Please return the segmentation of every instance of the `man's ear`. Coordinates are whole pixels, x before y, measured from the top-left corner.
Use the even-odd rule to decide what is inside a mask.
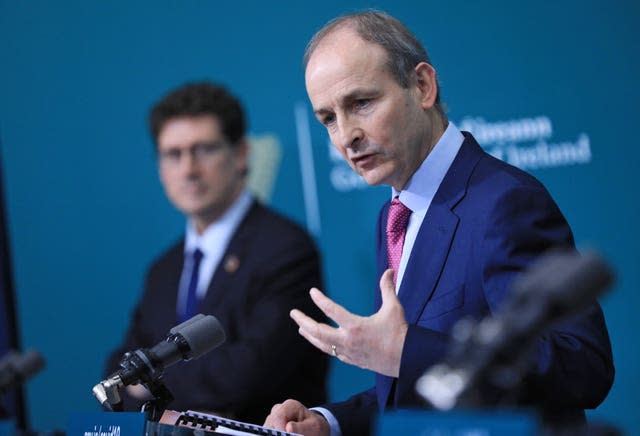
[[[246,175],[248,172],[249,159],[250,145],[249,141],[247,137],[243,137],[234,145],[234,151],[236,158],[236,162],[239,169]]]
[[[416,86],[419,93],[421,106],[426,110],[431,109],[435,104],[438,94],[438,90],[435,69],[429,64],[425,62],[421,62],[414,68],[415,76],[417,81]]]

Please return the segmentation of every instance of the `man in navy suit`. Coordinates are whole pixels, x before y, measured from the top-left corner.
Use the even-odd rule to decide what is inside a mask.
[[[298,335],[296,327],[288,318],[289,311],[300,306],[322,317],[307,296],[308,288],[321,285],[319,256],[311,237],[296,224],[260,204],[245,188],[249,148],[245,132],[245,118],[239,101],[224,88],[207,82],[187,84],[171,92],[154,106],[150,115],[151,132],[155,142],[161,182],[169,199],[187,218],[186,234],[154,262],[148,271],[144,292],[136,307],[123,345],[108,358],[107,373],[115,371],[124,352],[154,345],[163,340],[173,326],[197,313],[212,314],[219,320],[226,334],[226,342],[214,351],[194,361],[179,363],[165,370],[163,381],[176,399],[169,405],[172,409],[208,411],[249,422],[261,422],[273,403],[298,395],[310,403],[325,402],[325,380],[329,358]],[[140,386],[129,386],[125,398],[126,409],[136,409],[145,395]],[[297,384],[288,383],[291,377],[307,381]]]
[[[459,131],[447,118],[440,102],[436,72],[420,42],[397,20],[380,12],[369,11],[340,17],[330,22],[311,39],[305,54],[305,76],[307,91],[318,120],[325,126],[332,142],[352,168],[371,185],[385,184],[391,186],[393,202],[386,203],[379,216],[377,232],[377,251],[380,291],[377,295],[377,312],[368,317],[355,316],[313,288],[310,295],[318,307],[337,324],[337,328],[316,321],[299,309],[290,314],[300,328],[300,333],[319,349],[343,361],[376,372],[376,386],[345,401],[309,410],[294,399],[274,406],[264,425],[308,435],[364,434],[369,431],[370,419],[381,410],[423,405],[415,393],[415,382],[426,369],[444,358],[454,324],[462,317],[481,319],[494,313],[508,296],[512,280],[544,252],[553,247],[573,247],[574,241],[568,224],[545,188],[533,177],[486,154],[469,133]],[[588,311],[538,336],[532,354],[532,367],[514,398],[513,403],[535,405],[552,422],[584,422],[584,408],[594,408],[604,399],[612,383],[614,371],[608,335],[601,310],[595,301]],[[406,216],[399,253],[395,253],[395,242],[387,243],[389,228],[390,207],[401,208]],[[400,258],[394,270],[388,270],[395,255]]]

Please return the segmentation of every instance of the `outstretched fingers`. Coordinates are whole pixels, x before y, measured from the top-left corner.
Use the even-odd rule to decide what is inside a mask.
[[[328,317],[340,326],[349,326],[359,317],[346,310],[346,309],[326,296],[317,288],[312,288],[310,291],[310,296],[318,308]]]
[[[326,324],[320,323],[317,322],[300,311],[295,309],[290,312],[291,318],[299,325],[299,333],[313,345],[322,351],[328,354],[333,354],[332,345],[336,343],[339,339],[339,333],[337,329]]]

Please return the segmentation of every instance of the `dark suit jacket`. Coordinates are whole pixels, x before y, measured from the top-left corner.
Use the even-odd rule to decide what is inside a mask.
[[[225,414],[240,420],[262,424],[274,403],[293,397],[313,405],[326,400],[325,384],[328,362],[326,356],[312,346],[298,334],[296,324],[289,318],[289,311],[295,307],[323,319],[308,295],[310,287],[322,287],[319,255],[311,239],[300,227],[255,201],[230,241],[227,249],[212,279],[207,293],[200,305],[198,312],[215,315],[226,332],[226,342],[218,348],[198,359],[180,363],[165,369],[164,382],[176,399],[168,406],[175,410],[202,410]],[[110,356],[107,365],[107,374],[115,371],[124,352],[154,345],[165,338],[171,327],[177,324],[176,302],[183,261],[183,239],[156,260],[148,271],[144,292],[135,310],[123,345]],[[137,409],[137,403],[127,397],[125,403],[127,409]],[[236,270],[226,261],[234,257],[238,260]]]
[[[398,295],[404,308],[409,327],[403,348],[399,378],[395,379],[377,374],[375,388],[355,396],[345,402],[327,406],[337,418],[345,435],[366,433],[369,419],[379,410],[424,405],[415,392],[415,382],[430,366],[441,361],[445,355],[453,325],[461,318],[469,316],[479,320],[495,312],[507,296],[514,277],[529,266],[540,254],[553,247],[573,247],[573,237],[567,222],[546,190],[535,178],[485,153],[469,133],[465,133],[465,140],[438,190],[419,230]],[[595,303],[585,314],[559,324],[537,339],[533,353],[534,369],[528,376],[519,393],[517,403],[534,404],[552,421],[584,419],[583,409],[596,407],[606,396],[612,383],[614,372],[609,338],[600,307]],[[387,267],[385,232],[389,203],[380,212],[377,230],[377,263],[380,276]],[[380,291],[376,290],[376,307],[380,306]]]

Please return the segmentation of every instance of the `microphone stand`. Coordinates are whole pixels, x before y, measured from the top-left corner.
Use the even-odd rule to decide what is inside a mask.
[[[125,353],[120,363],[122,370],[121,372],[99,383],[93,388],[93,392],[105,411],[119,412],[123,411],[123,402],[120,393],[120,389],[129,383],[124,383],[140,368],[145,368],[140,377],[139,383],[145,387],[151,394],[153,398],[143,403],[141,410],[147,414],[148,420],[157,422],[165,411],[167,406],[174,398],[168,388],[160,381],[164,367],[151,360],[146,350],[137,350],[133,352]]]
[[[159,380],[150,380],[140,383],[152,393],[153,398],[143,403],[141,410],[147,414],[147,419],[154,422],[158,422],[168,405],[174,398],[169,389]],[[104,410],[110,412],[119,412],[123,411],[123,402],[118,389],[124,386],[119,377],[115,377],[106,380],[96,385],[92,390],[100,402]]]
[[[168,388],[159,380],[155,380],[144,384],[153,396],[154,397],[143,404],[141,410],[147,414],[147,420],[158,423],[168,405],[174,398]]]

